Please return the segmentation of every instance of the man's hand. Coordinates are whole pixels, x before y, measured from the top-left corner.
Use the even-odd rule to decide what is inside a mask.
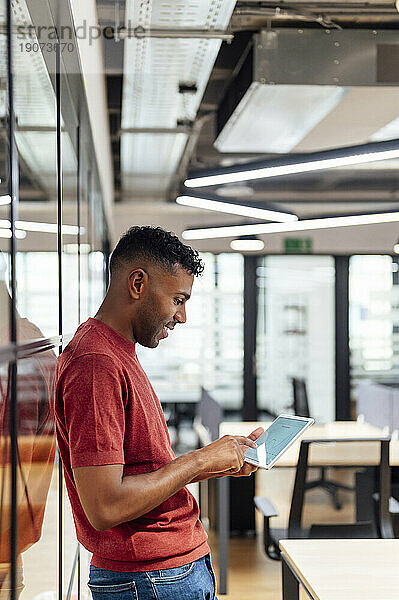
[[[219,478],[229,476],[239,477],[244,476],[248,476],[257,470],[256,466],[244,461],[244,452],[250,447],[255,448],[256,444],[253,442],[257,439],[264,433],[264,429],[260,426],[247,437],[241,436],[225,436],[200,450],[199,452],[209,451],[211,450],[220,453],[224,447],[219,443],[223,440],[235,441],[236,445],[235,451],[239,453],[239,461],[240,467],[231,467],[220,472],[216,472],[213,470],[206,471],[199,476],[193,479],[191,483],[200,481],[211,478]],[[219,454],[218,458],[225,460]]]
[[[232,474],[233,477],[250,476],[253,472],[257,471],[258,467],[249,463],[245,462],[239,471]],[[261,426],[252,432],[248,437],[252,441],[256,441],[264,432],[264,430]],[[250,447],[255,447],[253,446],[249,446],[244,443],[242,449],[244,453]]]
[[[249,447],[256,447],[256,445],[250,437],[226,435],[197,451],[202,463],[201,473],[200,477],[204,479],[223,474],[229,475],[239,472],[244,464],[244,452]]]

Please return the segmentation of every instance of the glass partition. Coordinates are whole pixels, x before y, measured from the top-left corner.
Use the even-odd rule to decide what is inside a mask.
[[[10,299],[8,281],[9,275],[10,227],[10,204],[11,200],[9,186],[9,115],[7,53],[6,0],[0,0],[0,115],[0,345],[8,344],[10,340]]]
[[[20,326],[25,328],[25,332],[17,332],[20,338],[25,340],[28,330],[35,338],[56,336],[59,332],[58,298],[57,235],[57,165],[56,96],[51,76],[56,70],[55,52],[45,52],[45,44],[38,44],[28,6],[22,1],[13,11],[13,19],[19,30],[32,31],[31,36],[22,42],[19,35],[13,35],[14,89],[14,106],[16,122],[15,140],[18,153],[19,183],[19,198],[17,227],[23,234],[16,244],[17,286],[16,300]]]
[[[12,465],[11,452],[10,425],[9,416],[12,401],[11,382],[11,371],[13,367],[12,361],[4,361],[0,363],[0,458],[1,462],[0,479],[0,529],[1,533],[0,540],[0,593],[7,593],[11,586],[10,572],[11,568],[11,550],[10,546],[11,528],[11,511],[12,507],[11,490]],[[21,587],[22,582],[20,577],[19,587]],[[18,567],[22,562],[19,558]]]
[[[56,446],[53,404],[53,388],[56,356],[53,350],[47,350],[18,360],[17,365],[18,437],[18,455],[17,470],[18,492],[18,563],[20,574],[23,578],[23,598],[32,600],[46,592],[46,597],[54,598],[57,588],[57,559],[58,542],[56,532],[58,492],[58,483],[54,466]],[[37,328],[28,322],[23,329],[23,334],[27,340],[35,338]]]
[[[363,414],[366,410],[366,419],[375,421],[378,411],[385,413],[384,390],[367,386],[378,384],[389,386],[385,390],[389,395],[389,389],[399,388],[399,351],[398,340],[399,326],[398,313],[399,301],[398,268],[397,260],[385,255],[365,255],[350,257],[349,284],[349,318],[351,391],[354,413],[358,415],[359,409],[356,404],[363,399],[366,403],[360,410]],[[370,411],[365,409],[368,404],[368,389],[372,390],[375,400],[375,410],[370,405]],[[385,422],[378,420],[378,424],[391,427],[392,416],[387,416]],[[395,419],[395,428],[399,428],[399,421]]]
[[[70,251],[71,246],[77,248],[79,239],[78,232],[78,213],[79,209],[78,196],[79,189],[78,182],[78,124],[75,120],[75,114],[72,107],[72,102],[64,71],[60,75],[61,117],[63,130],[61,137],[62,165],[62,191],[63,195],[62,206],[62,283],[62,313],[63,331],[69,338],[79,325],[79,287],[79,256],[77,251]],[[65,127],[65,120],[68,120],[68,128]]]
[[[90,296],[92,288],[89,267],[89,258],[91,250],[90,222],[91,218],[89,198],[91,194],[91,166],[89,149],[81,131],[79,133],[79,158],[80,162],[79,179],[79,210],[80,238],[80,246],[68,243],[64,244],[64,251],[79,253],[79,268],[80,288],[79,311],[79,323],[85,321],[89,316],[93,316],[91,312],[90,300]]]
[[[258,400],[258,408],[274,416],[284,412],[293,412],[293,378],[305,379],[310,413],[319,423],[333,420],[335,412],[335,324],[334,283],[335,273],[333,257],[327,256],[269,256],[261,259],[257,271],[257,283],[259,291],[256,362],[257,366]]]
[[[67,46],[68,56],[56,58],[60,47],[56,39],[47,45],[42,37],[55,29],[53,17],[57,16],[60,25],[74,31],[69,4],[63,0],[21,0],[11,3],[0,0],[0,461],[0,597],[9,598],[12,584],[11,565],[16,567],[15,598],[34,600],[88,597],[86,579],[90,557],[82,550],[79,563],[75,560],[78,547],[74,526],[56,449],[53,397],[54,372],[56,357],[78,326],[82,315],[84,319],[97,307],[104,290],[104,249],[108,243],[97,164],[76,41]],[[13,94],[9,103],[10,72],[8,67],[7,45],[10,34],[13,51]],[[16,557],[11,556],[11,527],[15,529]],[[13,113],[15,129],[12,144],[9,139],[10,117]],[[11,290],[16,287],[16,307],[11,304]],[[16,338],[10,336],[12,318],[16,324]],[[12,28],[7,18],[7,6],[12,11]],[[11,494],[11,481],[16,481],[16,493]],[[62,231],[63,245],[59,244],[58,228]],[[79,151],[79,141],[84,147],[84,160]],[[79,564],[83,565],[84,577],[79,577]],[[16,415],[16,432],[10,425]],[[83,228],[78,237],[78,226],[81,219]],[[16,230],[12,240],[12,217]],[[11,179],[14,196],[11,200]],[[64,310],[59,315],[59,303]]]
[[[10,324],[11,306],[9,284],[10,268],[10,220],[11,216],[9,142],[9,103],[7,33],[6,0],[0,0],[0,350],[9,347],[11,336]],[[10,420],[11,406],[13,402],[11,384],[11,371],[14,366],[13,356],[3,357],[0,362],[0,509],[0,595],[5,594],[11,587],[11,550],[10,545],[12,501],[11,494],[12,460],[11,453]]]

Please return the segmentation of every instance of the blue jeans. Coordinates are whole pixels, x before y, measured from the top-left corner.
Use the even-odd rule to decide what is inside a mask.
[[[216,600],[216,582],[211,563],[210,554],[196,561],[180,567],[146,572],[118,572],[99,568],[91,565],[88,585],[94,600]]]

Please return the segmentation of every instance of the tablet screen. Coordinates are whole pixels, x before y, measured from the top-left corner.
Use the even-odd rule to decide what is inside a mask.
[[[282,417],[278,417],[272,424],[255,442],[258,446],[258,449],[250,448],[245,451],[245,457],[255,460],[261,465],[269,465],[302,430],[309,424],[309,420],[303,420],[292,418]]]

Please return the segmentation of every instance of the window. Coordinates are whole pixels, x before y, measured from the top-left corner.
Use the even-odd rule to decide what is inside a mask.
[[[243,334],[243,256],[238,254],[224,254],[216,255],[205,253],[200,256],[206,262],[204,275],[194,280],[192,297],[187,304],[187,322],[182,326],[177,326],[165,343],[161,342],[157,349],[138,348],[138,355],[161,401],[175,400],[195,400],[199,398],[201,385],[210,391],[215,399],[228,409],[240,409],[242,404]]]
[[[335,377],[334,280],[335,272],[333,258],[328,256],[291,256],[271,256],[262,258],[257,270],[259,294],[257,337],[257,361],[258,405],[260,409],[274,415],[285,412],[292,412],[293,396],[292,378],[303,378],[306,382],[310,413],[318,422],[326,422],[334,419],[335,405]]]
[[[399,367],[397,338],[399,332],[397,314],[399,302],[397,279],[398,265],[390,256],[376,255],[352,256],[350,260],[349,283],[349,310],[350,360],[352,399],[356,402],[358,398],[358,386],[362,381],[371,380],[376,383],[389,383],[399,374]]]

